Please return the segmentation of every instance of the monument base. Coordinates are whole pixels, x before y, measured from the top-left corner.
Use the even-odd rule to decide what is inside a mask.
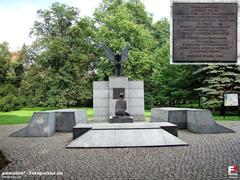
[[[110,117],[109,122],[112,123],[133,123],[133,117],[129,116],[121,117],[115,116],[117,117]]]
[[[234,131],[230,129],[220,125],[216,123],[210,111],[206,109],[199,109],[181,108],[177,108],[167,107],[165,108],[152,108],[151,112],[152,116],[151,118],[151,122],[169,122],[177,125],[179,130],[180,129],[188,129],[193,132],[202,134],[219,133],[234,133]]]
[[[166,131],[175,136],[178,136],[177,130],[177,126],[171,123],[167,122],[150,123],[142,122],[139,122],[135,123],[95,123],[81,124],[77,124],[73,129],[73,139],[75,139],[87,132],[87,131],[92,130],[112,130],[117,129],[121,130],[134,129],[162,129]]]
[[[189,144],[187,143],[177,137],[177,126],[173,124],[166,122],[161,123],[113,123],[115,124],[107,123],[78,124],[74,127],[73,132],[73,141],[68,144],[67,148],[104,148],[109,147],[113,148],[136,147],[151,147],[174,146],[185,146]]]
[[[26,127],[10,135],[12,137],[47,137],[51,136],[56,132],[72,132],[75,125],[81,123],[87,123],[87,115],[86,110],[76,109],[62,109],[58,110],[39,112],[34,112],[31,119]]]

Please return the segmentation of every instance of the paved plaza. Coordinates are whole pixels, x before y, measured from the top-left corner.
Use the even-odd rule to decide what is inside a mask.
[[[189,146],[165,147],[143,148],[110,148],[88,149],[66,149],[66,147],[72,139],[72,133],[56,133],[54,136],[45,138],[31,138],[9,137],[10,134],[15,132],[27,125],[0,125],[0,148],[11,163],[2,171],[7,172],[12,172],[16,171],[21,172],[25,171],[26,176],[29,171],[34,172],[63,172],[63,175],[55,176],[42,176],[41,179],[120,179],[192,179],[228,179],[228,166],[233,164],[240,165],[240,121],[220,122],[219,123],[236,131],[238,133],[216,134],[196,134],[186,130],[179,130],[179,138],[189,143]],[[38,179],[38,176],[28,176],[23,179]]]

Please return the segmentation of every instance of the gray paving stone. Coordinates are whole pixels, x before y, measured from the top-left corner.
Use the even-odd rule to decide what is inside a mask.
[[[179,138],[190,144],[189,146],[165,147],[118,148],[82,149],[66,149],[66,147],[72,139],[72,133],[56,133],[51,137],[47,138],[19,137],[17,138],[9,137],[10,134],[26,126],[26,124],[12,125],[0,125],[0,148],[11,163],[2,170],[10,172],[19,171],[61,171],[65,174],[57,179],[80,179],[78,180],[93,179],[130,179],[134,180],[139,179],[167,179],[189,180],[202,179],[229,179],[227,170],[229,165],[235,164],[240,166],[240,121],[218,121],[218,123],[234,130],[237,133],[207,134],[199,134],[193,133],[187,130],[178,130]],[[23,179],[50,179],[53,177],[46,176],[31,178],[27,175]]]

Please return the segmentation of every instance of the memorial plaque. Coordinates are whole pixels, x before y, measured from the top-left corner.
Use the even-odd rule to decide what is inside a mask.
[[[176,63],[236,63],[237,61],[237,3],[173,3],[173,62]]]
[[[113,99],[119,99],[120,92],[121,93],[123,93],[125,97],[125,88],[113,88]]]
[[[239,94],[237,93],[224,93],[224,105],[225,107],[229,107],[234,106],[234,107],[239,106]]]

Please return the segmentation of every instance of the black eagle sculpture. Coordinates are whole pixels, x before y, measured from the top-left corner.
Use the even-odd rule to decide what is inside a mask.
[[[125,48],[124,48],[122,52],[116,51],[118,52],[114,53],[110,50],[109,46],[108,48],[104,42],[101,46],[101,47],[104,51],[106,55],[108,60],[114,63],[115,63],[115,76],[119,77],[120,75],[121,77],[121,70],[123,62],[127,60],[128,56],[128,53],[130,48],[130,44],[128,42],[127,44]]]

